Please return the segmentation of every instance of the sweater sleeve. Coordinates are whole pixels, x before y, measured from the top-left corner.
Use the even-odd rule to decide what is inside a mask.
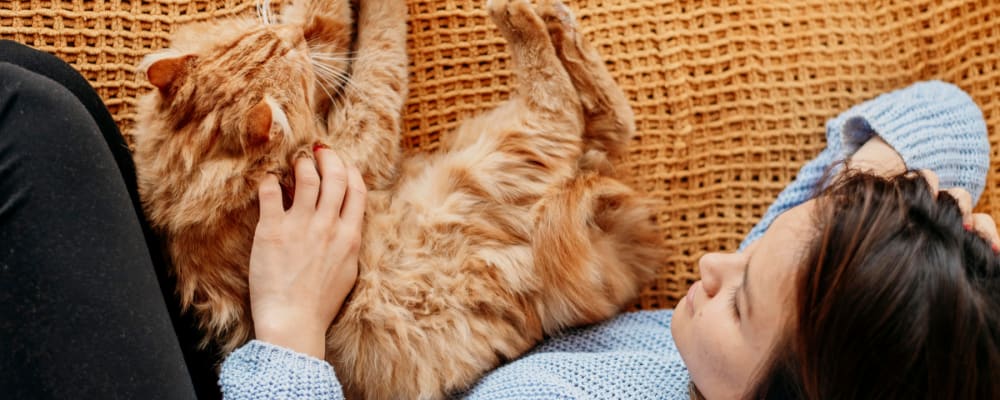
[[[331,366],[325,361],[281,347],[260,341],[254,340],[230,354],[221,367],[219,383],[225,400],[283,399],[344,399],[344,394]]]
[[[657,310],[626,313],[600,324],[570,330],[547,340],[531,352],[516,360],[489,373],[468,391],[456,397],[472,400],[573,399],[687,399],[689,378],[686,368],[673,340],[670,329],[673,310]]]
[[[986,124],[981,111],[970,96],[954,85],[938,81],[918,83],[903,89],[888,93],[854,107],[828,122],[826,128],[827,147],[815,159],[803,166],[792,183],[782,191],[761,220],[751,231],[740,246],[740,251],[758,239],[781,213],[811,198],[823,184],[822,180],[831,166],[849,157],[872,137],[879,136],[899,153],[908,169],[914,170],[929,169],[938,175],[941,188],[960,187],[968,191],[977,203],[985,187],[986,176],[989,166],[989,146]]]

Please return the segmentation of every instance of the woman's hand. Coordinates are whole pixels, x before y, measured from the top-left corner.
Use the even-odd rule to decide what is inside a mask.
[[[333,152],[322,147],[315,150],[319,172],[310,158],[300,158],[294,165],[296,186],[292,206],[287,212],[283,207],[281,189],[275,176],[269,175],[262,180],[259,187],[260,219],[256,229],[249,265],[249,286],[252,314],[257,339],[324,359],[326,331],[355,283],[358,272],[358,255],[365,204],[366,190],[359,171],[352,166],[345,165]]]
[[[961,188],[951,188],[939,191],[939,178],[932,170],[921,170],[919,172],[928,183],[932,193],[946,193],[955,199],[962,214],[964,228],[968,231],[976,233],[991,244],[992,248],[995,253],[1000,253],[1000,237],[995,221],[989,214],[973,212],[974,205],[972,201],[972,197],[969,192]]]
[[[904,161],[897,151],[880,137],[874,136],[867,141],[848,159],[847,166],[847,170],[853,170],[875,175],[886,177],[893,176],[904,173],[906,169]]]

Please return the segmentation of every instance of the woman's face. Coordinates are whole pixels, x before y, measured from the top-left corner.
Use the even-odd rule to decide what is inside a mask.
[[[807,244],[814,236],[812,212],[815,202],[809,201],[787,211],[777,218],[763,236],[742,253],[710,253],[703,256],[699,262],[702,279],[694,284],[675,309],[671,326],[673,337],[693,381],[703,395],[710,399],[726,399],[743,397],[760,364],[766,360],[782,329],[793,312],[794,277]]]

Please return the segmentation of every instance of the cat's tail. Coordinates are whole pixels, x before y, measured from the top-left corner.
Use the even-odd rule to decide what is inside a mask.
[[[629,301],[636,297],[640,288],[665,261],[666,255],[662,232],[657,223],[652,201],[618,181],[594,171],[581,174],[544,198],[535,208],[536,227],[532,242],[536,266],[543,288],[539,310],[546,333],[553,333],[565,327],[601,321],[614,315]]]

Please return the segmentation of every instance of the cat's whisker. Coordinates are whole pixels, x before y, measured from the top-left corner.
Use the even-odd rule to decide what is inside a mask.
[[[330,77],[341,75],[339,74],[343,74],[335,68],[324,63],[314,63],[313,65],[317,70],[322,71],[324,74],[332,76]]]
[[[307,39],[307,46],[311,52],[322,54],[335,55],[350,55],[353,51],[335,52],[323,51],[322,49],[330,49],[330,43],[326,41],[315,39]]]
[[[344,93],[348,89],[352,89],[356,91],[359,91],[358,87],[350,80],[349,76],[345,74],[338,71],[330,71],[330,76],[326,77],[330,80],[334,81],[335,85],[340,93]]]
[[[323,54],[311,53],[310,58],[321,61],[344,61],[346,62],[358,60],[359,59],[355,57],[335,56]]]
[[[324,42],[325,43],[320,43],[316,45],[309,43],[309,50],[317,54],[333,55],[338,56],[345,56],[350,55],[354,52],[349,51],[339,52],[331,52],[318,50],[321,48],[328,48],[329,44]]]
[[[344,57],[343,55],[348,53],[339,53],[311,52],[312,64],[317,74],[322,76],[323,82],[336,89],[338,93],[342,94],[349,89],[359,91],[358,87],[351,80],[350,74],[345,71],[329,65],[330,62],[342,62],[357,61],[363,57]]]
[[[331,67],[321,63],[318,63],[313,65],[318,74],[320,74],[327,78],[332,78],[336,76],[337,72]]]
[[[256,9],[258,17],[263,25],[270,25],[274,23],[274,18],[273,14],[271,10],[271,0],[257,0],[256,5]]]
[[[325,56],[344,57],[348,57],[352,55],[352,52],[330,52],[320,51],[313,47],[309,47],[312,54],[320,55]]]
[[[335,102],[335,98],[333,94],[327,89],[328,84],[325,77],[324,78],[321,74],[317,74],[318,85],[319,85],[321,90],[326,94],[329,100],[333,103]]]
[[[354,88],[355,86],[348,81],[345,81],[337,72],[337,71],[326,65],[316,68],[316,74],[320,84],[324,86],[324,88],[331,88],[336,94],[341,95],[344,93],[348,86]]]
[[[345,86],[357,90],[357,88],[351,79],[350,75],[345,72],[341,71],[332,71],[334,74],[334,78],[341,82]]]

